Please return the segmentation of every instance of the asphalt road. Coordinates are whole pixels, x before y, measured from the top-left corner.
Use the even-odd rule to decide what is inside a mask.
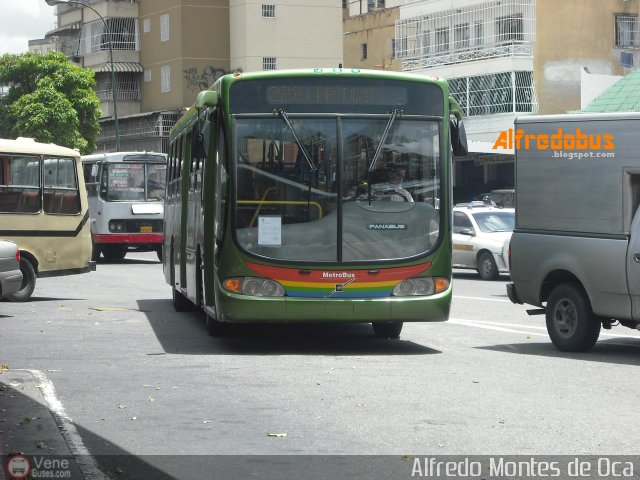
[[[65,439],[72,455],[178,455],[187,460],[193,455],[390,455],[397,459],[415,455],[605,455],[637,453],[640,419],[637,413],[640,389],[633,379],[640,364],[640,334],[620,326],[604,333],[591,353],[561,354],[549,341],[542,316],[527,316],[524,307],[510,304],[505,293],[506,278],[489,282],[480,280],[474,272],[457,271],[454,278],[454,301],[450,322],[432,324],[406,324],[399,341],[374,339],[370,325],[241,326],[225,339],[212,339],[206,335],[202,313],[175,313],[156,254],[132,254],[121,264],[99,264],[96,273],[39,280],[31,303],[0,302],[0,363],[9,367],[0,376],[5,386],[0,395],[13,394],[22,404],[42,390]],[[36,450],[37,430],[4,429],[0,422],[0,435],[5,449],[19,445],[22,450]],[[137,467],[130,465],[114,476],[120,478]],[[13,407],[2,407],[5,419]],[[24,380],[9,381],[11,373]]]

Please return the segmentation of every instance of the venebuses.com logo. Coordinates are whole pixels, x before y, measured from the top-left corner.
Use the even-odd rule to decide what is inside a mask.
[[[556,133],[550,134],[527,134],[521,129],[504,131],[500,132],[499,136],[492,148],[493,150],[504,149],[531,150],[531,149],[544,150],[552,150],[561,151],[566,154],[573,152],[582,152],[581,157],[610,156],[614,154],[602,155],[590,155],[593,151],[600,150],[610,151],[615,150],[615,138],[613,134],[584,134],[579,127],[573,131],[566,131],[559,127]],[[569,155],[554,155],[554,157],[561,156],[567,156],[574,157]]]

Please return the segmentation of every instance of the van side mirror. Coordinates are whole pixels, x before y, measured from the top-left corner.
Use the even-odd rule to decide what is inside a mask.
[[[465,129],[462,120],[452,117],[450,120],[450,130],[451,142],[454,156],[464,156],[468,154],[468,147]]]
[[[90,173],[93,178],[97,177],[98,173],[98,164],[93,164]]]

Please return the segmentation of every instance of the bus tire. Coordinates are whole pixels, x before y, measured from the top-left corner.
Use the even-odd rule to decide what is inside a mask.
[[[127,247],[119,245],[105,245],[102,249],[102,253],[105,259],[106,260],[112,262],[117,261],[121,261],[125,258],[127,251]]]
[[[586,352],[594,346],[599,336],[601,325],[600,319],[593,312],[585,292],[574,283],[563,283],[554,288],[548,298],[546,306],[546,322],[548,333],[552,342],[559,350],[569,352]]]
[[[400,335],[401,331],[403,327],[403,322],[387,322],[383,323],[372,323],[374,333],[377,338],[390,339],[398,339]]]
[[[97,245],[92,241],[92,253],[91,260],[94,261],[98,261],[100,257],[101,253],[101,247]]]
[[[224,336],[228,334],[229,328],[228,324],[218,320],[217,315],[210,315],[208,312],[206,315],[206,329],[209,336],[214,337],[220,337]]]
[[[485,280],[493,280],[497,278],[499,273],[494,259],[492,254],[487,251],[482,251],[478,257],[477,264],[477,270],[481,278]]]
[[[178,312],[182,312],[194,310],[194,306],[191,301],[174,287],[172,289],[173,295],[172,300],[173,298],[173,303],[174,309]]]
[[[9,301],[18,302],[24,302],[29,300],[35,288],[37,275],[36,274],[35,269],[30,261],[25,258],[21,258],[19,266],[23,276],[21,287],[19,291],[7,297]]]

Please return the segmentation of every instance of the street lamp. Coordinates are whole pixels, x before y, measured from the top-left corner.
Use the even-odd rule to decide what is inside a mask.
[[[119,125],[117,112],[116,89],[115,74],[113,58],[112,37],[109,27],[106,21],[98,11],[88,4],[75,0],[45,0],[48,5],[53,6],[60,4],[74,4],[81,5],[90,9],[101,19],[104,25],[108,40],[109,53],[110,59],[113,105],[113,114],[115,126],[116,146],[116,151],[120,151],[120,144]]]

